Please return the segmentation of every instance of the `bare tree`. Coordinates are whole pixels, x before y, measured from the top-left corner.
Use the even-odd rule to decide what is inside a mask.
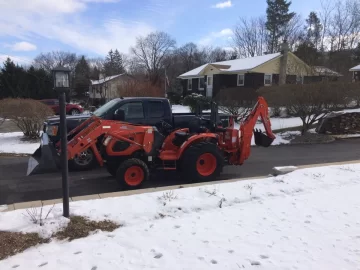
[[[172,39],[170,35],[164,32],[154,32],[145,37],[141,37],[137,38],[135,47],[131,48],[131,51],[138,61],[138,64],[142,66],[146,71],[152,84],[157,84],[162,74],[160,73],[164,66],[164,59],[170,54],[171,54],[176,45],[176,40]]]
[[[286,25],[284,29],[284,39],[286,39],[289,45],[290,50],[294,50],[296,45],[297,45],[304,34],[303,29],[303,22],[301,16],[297,14],[295,14],[292,18]]]
[[[68,67],[73,72],[78,61],[78,56],[74,53],[62,51],[51,51],[53,52],[39,54],[34,60],[34,63],[35,67],[42,68],[47,71],[49,72],[54,68],[58,66],[63,66]]]
[[[262,16],[248,19],[244,18],[240,18],[239,22],[237,24],[234,29],[233,45],[237,50],[239,57],[252,57],[256,56],[261,55],[267,50],[267,44],[266,21],[266,17]]]
[[[329,35],[331,43],[331,51],[337,51],[354,48],[359,40],[360,24],[360,14],[359,16],[360,3],[356,0],[350,0],[342,1],[338,0],[335,4],[330,21],[329,26]]]
[[[321,49],[324,50],[326,49],[326,36],[328,35],[328,31],[331,18],[331,15],[334,8],[332,0],[320,0],[321,6],[321,11],[319,12],[319,16],[321,21],[322,27],[320,45],[321,43]]]
[[[206,51],[203,49],[199,49],[197,45],[191,42],[184,45],[178,49],[176,51],[176,55],[177,54],[184,70],[185,71],[187,71],[195,68],[206,63],[207,59],[206,58]]]

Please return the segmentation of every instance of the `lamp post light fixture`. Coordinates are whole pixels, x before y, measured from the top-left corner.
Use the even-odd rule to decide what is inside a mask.
[[[62,181],[63,203],[63,216],[69,218],[69,192],[68,169],[68,164],[67,141],[67,135],[66,112],[66,93],[70,93],[70,69],[63,67],[58,67],[52,70],[54,84],[54,89],[59,95],[60,122],[60,126],[61,152],[60,158],[61,160]]]

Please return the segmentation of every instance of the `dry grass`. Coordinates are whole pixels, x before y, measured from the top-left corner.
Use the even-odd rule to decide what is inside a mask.
[[[72,241],[72,240],[86,237],[92,232],[98,230],[104,231],[111,232],[118,228],[122,226],[111,221],[107,220],[102,221],[98,222],[94,221],[91,221],[86,218],[78,216],[71,217],[67,227],[53,235],[50,239],[44,239],[40,237],[37,233],[24,233],[14,232],[0,231],[0,260],[6,259],[8,257],[13,256],[24,251],[29,248],[35,246],[39,244],[48,243],[51,238],[56,238],[62,240],[67,240]]]
[[[29,248],[36,245],[48,242],[50,240],[41,238],[37,233],[26,233],[10,232],[0,231],[0,261],[10,256],[20,253]]]
[[[70,241],[77,239],[86,237],[92,232],[98,230],[104,231],[111,232],[118,228],[122,226],[111,221],[107,220],[97,222],[95,221],[91,221],[81,216],[71,216],[68,225],[64,230],[58,232],[53,236],[61,240],[67,239]]]

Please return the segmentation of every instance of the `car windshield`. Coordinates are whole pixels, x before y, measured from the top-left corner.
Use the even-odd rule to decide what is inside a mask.
[[[112,100],[108,102],[93,112],[93,115],[100,117],[101,117],[106,114],[109,110],[111,108],[118,102],[115,98],[114,100]]]

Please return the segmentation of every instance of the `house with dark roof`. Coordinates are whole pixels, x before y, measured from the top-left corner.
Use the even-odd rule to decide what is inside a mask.
[[[181,79],[184,96],[193,93],[199,93],[209,97],[214,97],[218,94],[220,90],[237,88],[240,91],[251,91],[255,93],[255,90],[263,86],[269,86],[275,84],[298,83],[308,83],[317,81],[321,81],[321,72],[317,72],[294,54],[289,52],[287,43],[285,41],[282,46],[282,51],[278,53],[269,54],[253,57],[212,63],[208,63],[182,74],[177,78]]]

